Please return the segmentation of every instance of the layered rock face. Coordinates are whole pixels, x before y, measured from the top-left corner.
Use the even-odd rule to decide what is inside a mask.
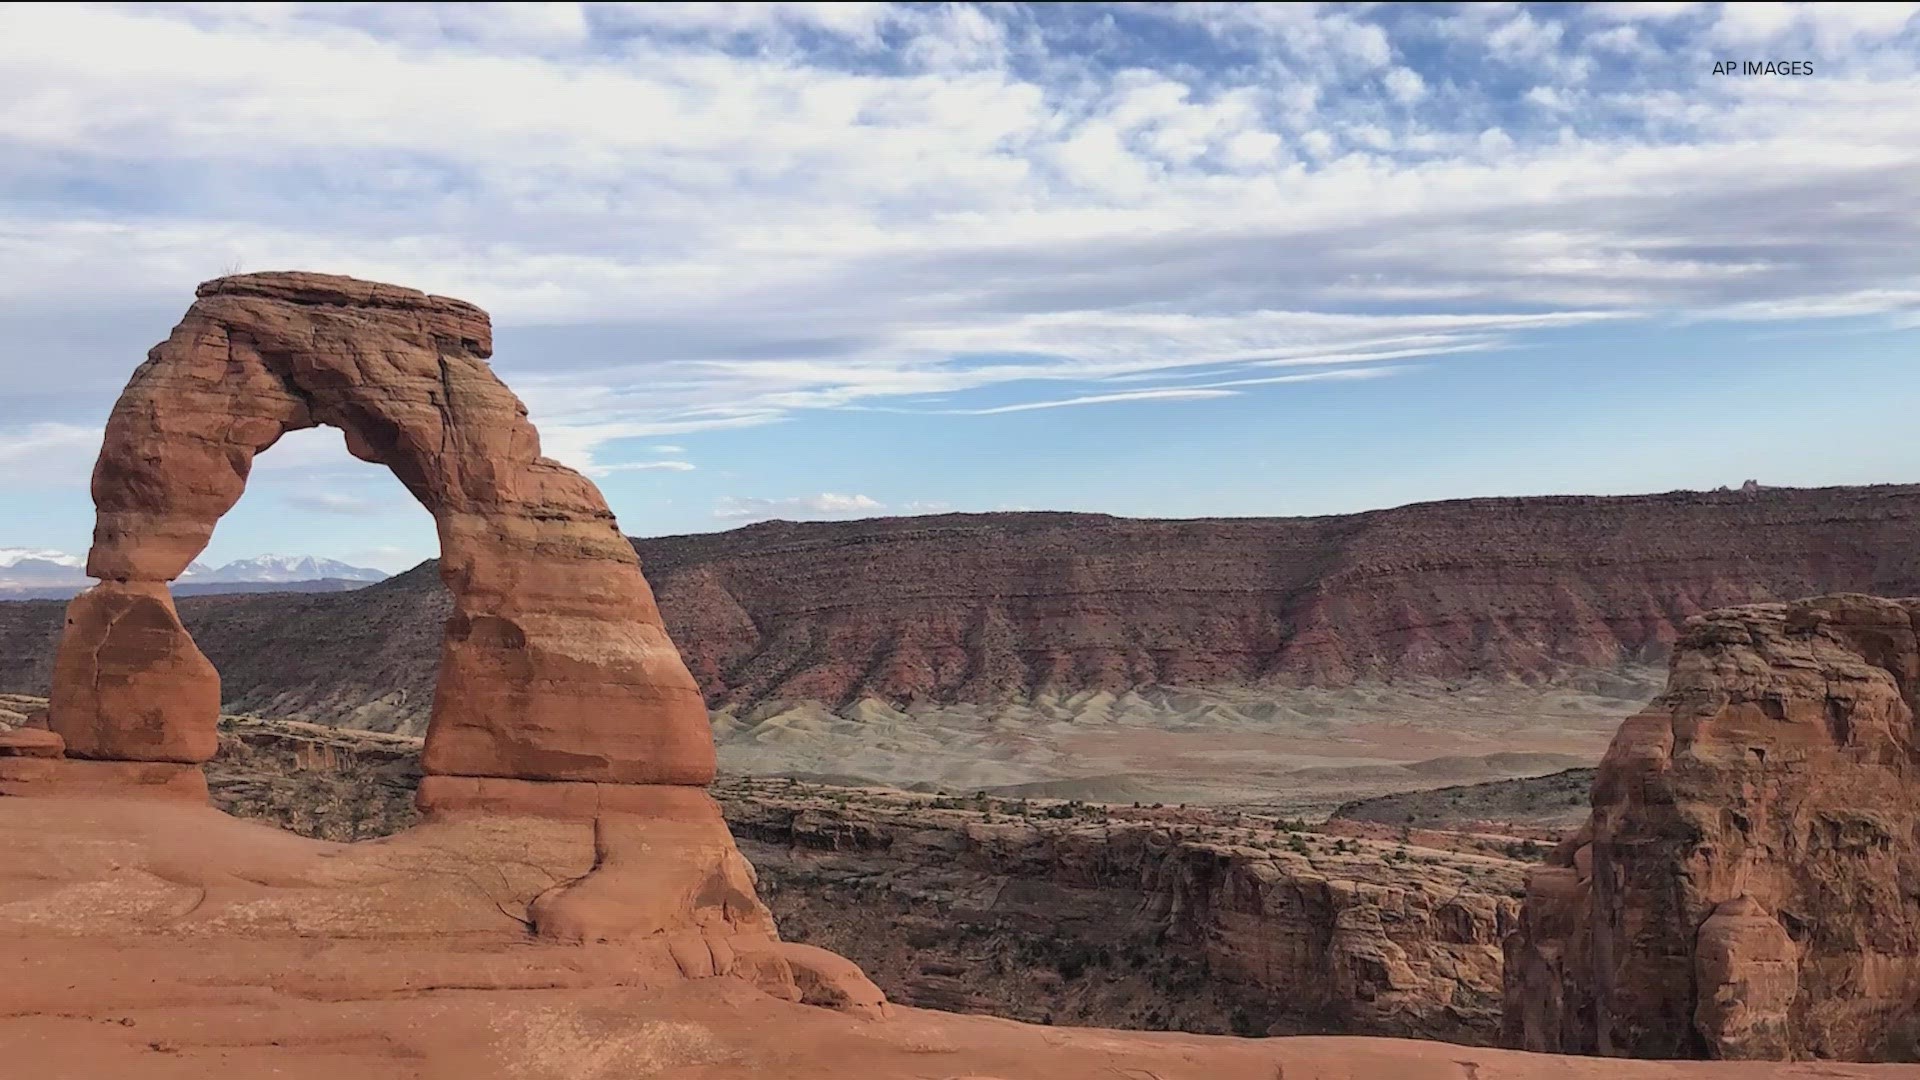
[[[770,522],[720,534],[634,540],[668,628],[711,706],[740,708],[762,700],[928,699],[982,703],[1043,689],[1067,692],[1161,686],[1316,684],[1423,678],[1547,681],[1609,689],[1620,664],[1663,661],[1686,619],[1713,608],[1844,591],[1889,595],[1920,594],[1920,488],[1885,486],[1596,498],[1480,499],[1324,518],[1149,521],[1060,513],[956,515],[819,523]],[[435,632],[453,604],[432,566],[372,587],[339,595],[182,598],[181,617],[223,673],[229,709],[417,734],[425,730],[441,645]],[[45,693],[57,604],[0,603],[1,691]]]
[[[1157,521],[1079,514],[950,515],[822,524],[766,523],[728,534],[637,541],[673,632],[712,704],[734,706],[770,698],[839,701],[857,697],[984,701],[1044,688],[1117,690],[1145,686],[1345,685],[1372,680],[1473,677],[1600,684],[1623,662],[1664,658],[1685,618],[1722,606],[1846,590],[1898,596],[1920,591],[1920,487],[1753,493],[1684,493],[1616,498],[1476,499],[1320,518]]]
[[[1920,999],[1920,755],[1914,725],[1920,694],[1920,601],[1844,595],[1718,611],[1692,624],[1676,650],[1666,695],[1622,726],[1595,778],[1591,823],[1530,880],[1520,927],[1506,945],[1506,1026],[1512,1043],[1534,1049],[1644,1057],[1911,1059]]]
[[[763,877],[769,902],[788,932],[854,957],[897,1002],[955,1011],[992,1013],[1030,1021],[1253,1034],[1382,1034],[1490,1044],[1499,1038],[1501,940],[1515,924],[1523,864],[1500,857],[1405,846],[1280,829],[1274,821],[1225,815],[1050,803],[935,799],[895,793],[837,790],[765,780],[729,780],[719,791],[730,824]],[[870,932],[877,915],[894,929],[885,937]]]
[[[72,601],[53,674],[51,720],[75,757],[196,763],[212,755],[219,699],[218,676],[181,625],[165,587],[204,548],[218,519],[241,497],[253,459],[287,432],[324,424],[341,429],[354,456],[386,466],[435,517],[442,546],[440,576],[453,600],[444,628],[425,765],[432,774],[541,780],[703,785],[713,776],[713,752],[700,695],[665,631],[637,560],[596,488],[580,475],[544,457],[523,405],[490,371],[491,333],[487,315],[469,304],[396,287],[308,274],[254,274],[205,283],[185,318],[136,372],[110,416],[92,487],[99,515],[87,570],[103,584]]]

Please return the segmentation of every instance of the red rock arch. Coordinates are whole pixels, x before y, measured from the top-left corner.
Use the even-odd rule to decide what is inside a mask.
[[[55,665],[49,721],[74,758],[201,763],[215,752],[220,678],[179,621],[168,586],[203,549],[219,519],[242,495],[253,459],[289,431],[324,425],[340,428],[354,456],[387,466],[437,520],[443,577],[453,596],[423,764],[434,775],[704,786],[713,776],[714,752],[702,696],[665,631],[637,560],[594,484],[545,456],[524,406],[490,370],[491,330],[487,314],[468,303],[392,286],[302,272],[231,276],[203,284],[184,319],[137,370],[111,413],[91,486],[98,516],[87,572],[102,582],[71,602]]]

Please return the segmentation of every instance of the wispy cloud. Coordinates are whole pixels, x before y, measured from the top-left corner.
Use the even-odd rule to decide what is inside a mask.
[[[694,471],[697,467],[689,462],[678,460],[659,460],[655,461],[631,462],[592,465],[586,470],[589,475],[602,476],[620,472],[636,472],[653,471],[686,472]]]
[[[1335,381],[1361,381],[1379,379],[1414,370],[1414,365],[1397,365],[1368,368],[1345,368],[1326,371],[1296,373],[1285,375],[1244,378],[1204,384],[1209,387],[1235,387]]]
[[[1260,366],[1326,367],[1502,348],[1546,330],[1651,315],[1746,320],[1821,308],[1901,321],[1915,318],[1920,220],[1920,29],[1912,5],[1191,5],[10,5],[0,18],[0,313],[178,305],[194,283],[237,259],[254,268],[302,266],[399,281],[477,301],[528,336],[591,325],[598,345],[501,354],[495,362],[528,402],[552,455],[585,469],[619,469],[620,442],[772,424],[810,410],[981,393],[1029,400],[953,410],[977,415],[1136,401],[1204,401],[1193,390],[1257,391]],[[1816,59],[1812,79],[1716,79],[1711,61],[1732,48]]]
[[[822,494],[782,498],[730,497],[720,500],[713,512],[714,518],[732,521],[748,521],[780,518],[793,519],[812,519],[854,517],[878,513],[886,510],[885,504],[861,494]]]
[[[0,488],[30,488],[70,484],[83,481],[101,444],[101,433],[97,428],[56,422],[38,422],[0,428]]]
[[[1234,396],[1234,391],[1213,389],[1181,388],[1162,388],[1157,389],[1082,396],[1073,398],[1048,400],[969,410],[942,410],[963,415],[993,415],[1044,409],[1129,402],[1206,400]]]
[[[298,509],[333,514],[366,515],[384,512],[394,508],[394,504],[350,494],[335,492],[304,492],[291,494],[283,497],[283,503]]]

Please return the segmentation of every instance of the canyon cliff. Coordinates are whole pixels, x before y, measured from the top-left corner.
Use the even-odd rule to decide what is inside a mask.
[[[1920,602],[1845,595],[1717,611],[1690,625],[1675,652],[1667,693],[1622,726],[1596,775],[1589,824],[1531,876],[1520,925],[1506,944],[1506,1024],[1508,1040],[1529,1049],[1642,1057],[1913,1059],[1920,1048],[1920,862],[1920,750],[1914,727],[1920,696]]]
[[[1258,814],[987,797],[951,798],[773,780],[722,778],[713,789],[730,830],[756,871],[757,886],[786,938],[830,949],[855,961],[899,1004],[1047,1023],[1243,1035],[1317,1033],[1394,1035],[1488,1045],[1500,1038],[1501,940],[1516,924],[1525,868],[1501,838],[1391,830],[1345,836]],[[219,752],[206,768],[214,804],[225,810],[326,840],[372,840],[416,825],[413,791],[421,776],[419,739],[290,722],[229,718],[221,724]]]
[[[1607,687],[1623,664],[1663,660],[1687,618],[1718,607],[1848,590],[1894,596],[1920,592],[1920,486],[1453,501],[1327,518],[1158,521],[1057,513],[950,515],[827,523],[771,522],[723,533],[633,540],[666,624],[711,708],[740,708],[770,699],[991,701],[1041,690],[1111,690],[1154,685],[1343,685],[1371,680],[1482,679]],[[227,709],[421,734],[437,676],[438,628],[452,608],[431,564],[347,594],[184,597],[179,616],[223,675]],[[58,604],[0,603],[0,691],[45,693]]]

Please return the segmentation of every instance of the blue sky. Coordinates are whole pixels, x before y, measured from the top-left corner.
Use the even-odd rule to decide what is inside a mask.
[[[1174,516],[1332,513],[1461,496],[1920,480],[1915,348],[1920,302],[1920,28],[1915,4],[1268,5],[14,5],[0,14],[0,354],[0,546],[84,551],[92,519],[85,478],[117,388],[207,278],[234,270],[315,269],[397,282],[477,301],[496,316],[496,368],[527,402],[550,453],[594,476],[631,534],[727,529],[753,520],[1025,508]],[[220,527],[205,562],[294,551],[396,569],[434,553],[431,524],[392,478],[351,460],[325,431],[295,434],[260,459],[248,496]],[[1811,77],[1715,77],[1716,60],[1810,60]]]

